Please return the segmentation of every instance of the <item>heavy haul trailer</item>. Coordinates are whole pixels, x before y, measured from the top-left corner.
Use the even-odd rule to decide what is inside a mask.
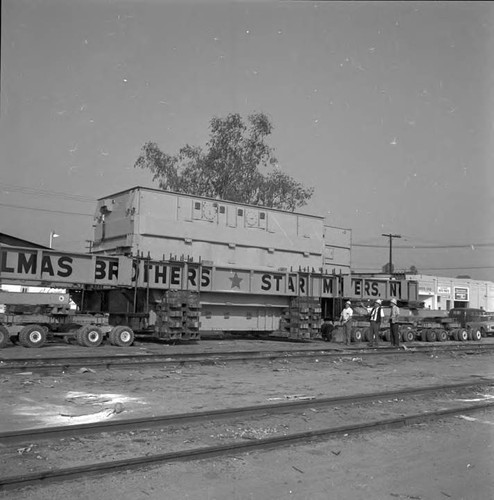
[[[399,303],[401,315],[398,319],[400,339],[403,342],[421,341],[425,342],[444,341],[466,341],[470,340],[480,341],[483,335],[479,327],[462,323],[452,314],[439,316],[437,311],[424,310],[416,304],[405,302]],[[361,305],[354,308],[353,335],[354,339],[358,341],[370,341],[370,328],[367,309]],[[380,338],[385,341],[390,341],[389,315],[389,308],[385,307],[385,318],[380,327]]]
[[[103,339],[103,335],[108,334],[115,336],[115,331],[109,326],[107,316],[99,314],[97,315],[79,314],[70,310],[69,293],[44,293],[0,292],[0,303],[4,305],[6,311],[0,314],[0,348],[5,347],[10,339],[26,347],[42,347],[50,334],[64,336],[75,336],[79,344],[87,347],[99,345]]]
[[[419,340],[428,342],[453,340],[456,341],[469,341],[467,340],[480,341],[483,333],[476,322],[469,323],[460,320],[460,317],[456,314],[456,310],[452,308],[446,316],[441,316],[437,315],[437,311],[414,311],[410,316],[402,318],[402,323],[400,327],[405,338],[410,341],[415,340]]]
[[[115,345],[126,346],[133,342],[134,332],[162,339],[198,339],[201,332],[269,332],[291,339],[310,339],[319,335],[322,315],[339,313],[343,299],[362,300],[379,297],[383,299],[416,300],[418,287],[414,281],[380,280],[316,272],[311,269],[276,271],[235,267],[213,266],[208,263],[179,260],[154,260],[150,258],[81,254],[0,246],[0,282],[49,287],[65,288],[77,306],[74,311],[65,304],[35,304],[30,308],[19,299],[10,299],[5,313],[0,315],[1,329],[0,343],[5,344],[11,336],[28,347],[42,346],[48,336],[74,336],[81,345],[96,346],[106,337]]]
[[[173,261],[156,261],[146,258],[134,259],[136,292],[134,296],[138,311],[149,310],[149,317],[134,317],[133,327],[143,332],[144,324],[139,325],[139,320],[143,319],[154,328],[154,335],[163,338],[184,338],[178,322],[175,332],[163,319],[163,307],[175,296],[177,301],[185,294],[197,294],[200,323],[200,333],[218,332],[267,334],[297,340],[311,339],[319,336],[322,318],[328,316],[339,316],[344,299],[363,300],[378,296],[386,300],[393,297],[403,301],[417,301],[417,282],[404,280],[368,279],[351,276],[323,274],[308,269],[295,271],[268,271],[260,269],[246,269],[238,267],[211,266],[200,263]],[[130,322],[124,308],[126,298],[121,290],[115,289],[91,297],[110,305],[107,309],[115,323]],[[182,299],[183,316],[182,325],[188,325],[186,314],[189,305]],[[93,303],[91,309],[98,310],[97,304]]]
[[[130,283],[130,271],[125,274],[125,266],[121,266],[118,258],[97,257],[86,254],[80,254],[4,246],[0,246],[0,283],[21,285],[25,287],[61,288],[66,289],[69,293],[41,293],[5,292],[0,295],[0,302],[4,307],[4,312],[0,313],[0,347],[4,347],[10,339],[27,347],[41,347],[49,336],[74,336],[81,346],[98,346],[107,336],[112,344],[122,346],[130,345],[134,339],[134,331],[125,325],[112,325],[109,321],[109,315],[103,311],[87,312],[80,309],[72,309],[69,299],[83,295],[86,287],[94,288],[114,286],[118,283]]]

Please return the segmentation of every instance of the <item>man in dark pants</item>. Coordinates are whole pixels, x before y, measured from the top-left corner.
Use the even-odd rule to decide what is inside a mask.
[[[384,316],[384,312],[382,308],[382,302],[379,298],[375,303],[370,313],[370,334],[371,338],[370,340],[369,347],[378,347],[379,332],[382,319]]]
[[[350,346],[351,340],[352,322],[353,312],[350,301],[346,301],[345,306],[341,313],[340,318],[340,322],[344,329],[345,344]]]
[[[390,326],[390,338],[392,346],[399,347],[399,332],[398,317],[400,313],[398,306],[397,308],[397,303],[396,299],[392,298],[390,302],[391,303]]]

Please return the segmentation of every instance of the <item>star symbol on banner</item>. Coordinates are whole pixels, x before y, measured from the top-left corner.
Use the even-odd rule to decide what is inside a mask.
[[[240,284],[243,279],[244,278],[240,278],[236,272],[234,275],[234,276],[229,278],[231,281],[231,287],[232,289],[236,287],[240,289]]]

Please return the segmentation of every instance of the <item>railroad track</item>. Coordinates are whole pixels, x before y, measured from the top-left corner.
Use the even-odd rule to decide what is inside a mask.
[[[493,390],[494,379],[479,379],[462,383],[423,387],[322,399],[298,399],[264,405],[137,419],[107,421],[98,423],[0,433],[0,455],[6,466],[0,480],[0,489],[18,488],[35,483],[73,479],[95,474],[113,473],[174,462],[216,457],[235,456],[247,452],[267,450],[279,447],[398,427],[481,411],[494,409],[494,403],[489,392]]]
[[[463,344],[449,345],[440,344],[434,345],[407,345],[405,350],[384,346],[372,349],[366,348],[354,348],[346,350],[334,347],[330,348],[272,351],[249,351],[197,353],[155,354],[145,354],[101,355],[60,357],[28,358],[12,358],[0,357],[0,374],[22,371],[65,372],[83,367],[89,368],[108,369],[116,368],[120,369],[129,368],[197,363],[206,365],[211,364],[268,360],[326,357],[331,358],[337,358],[343,355],[374,356],[379,355],[411,355],[418,353],[458,352],[472,354],[489,353],[494,352],[494,344],[471,343],[467,345]]]

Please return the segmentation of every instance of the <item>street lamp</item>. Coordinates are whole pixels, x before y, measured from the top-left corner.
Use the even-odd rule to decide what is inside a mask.
[[[53,239],[58,237],[61,236],[53,231],[50,232],[49,246],[50,250],[52,247]]]

